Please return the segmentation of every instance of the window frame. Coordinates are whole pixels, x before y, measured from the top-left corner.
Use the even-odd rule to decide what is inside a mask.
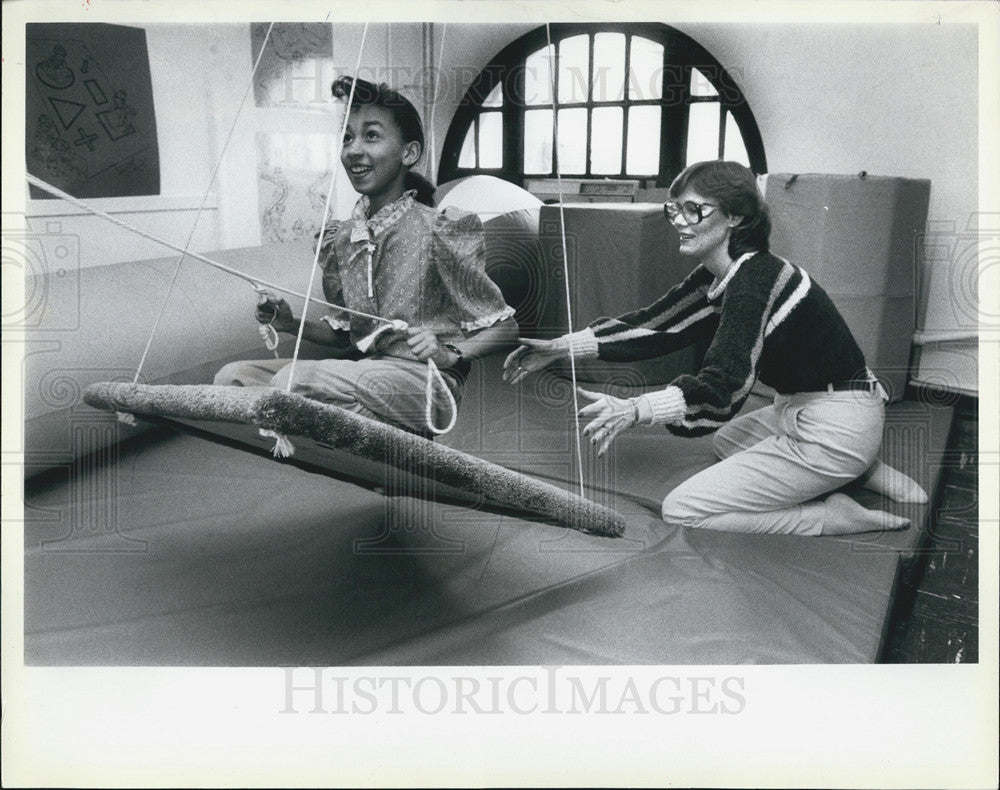
[[[582,34],[588,35],[589,61],[592,72],[595,33],[624,33],[626,64],[629,60],[633,34],[663,44],[664,58],[662,91],[660,100],[629,100],[627,92],[621,101],[594,101],[592,88],[585,101],[560,104],[554,96],[554,109],[586,108],[588,116],[586,174],[562,172],[562,177],[593,179],[616,178],[638,178],[658,187],[667,187],[686,162],[689,104],[715,101],[720,105],[719,157],[724,153],[727,114],[731,114],[742,135],[751,170],[758,174],[767,172],[766,156],[758,125],[751,110],[735,80],[704,47],[679,30],[663,23],[562,23],[550,25],[552,44]],[[528,105],[519,99],[524,95],[524,67],[528,56],[549,44],[545,25],[523,35],[504,48],[474,79],[455,112],[442,149],[438,178],[442,183],[468,175],[491,174],[523,187],[526,178],[553,178],[556,172],[524,175],[523,158],[525,132],[524,111],[553,108],[553,104]],[[482,104],[499,83],[501,87],[502,145],[500,168],[460,167],[458,161],[467,134],[480,114],[499,111]],[[661,106],[659,172],[639,175],[626,175],[629,106]],[[594,107],[623,107],[621,174],[590,174],[591,118]],[[718,93],[718,97],[690,95],[691,69],[698,69]],[[473,137],[477,164],[479,160],[479,142],[477,133]]]

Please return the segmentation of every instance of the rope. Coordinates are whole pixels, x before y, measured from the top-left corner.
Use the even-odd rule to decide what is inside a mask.
[[[456,423],[458,414],[457,404],[453,395],[433,359],[427,358],[427,378],[425,392],[425,419],[428,429],[436,435],[442,435],[451,431]],[[440,429],[435,426],[432,412],[433,400],[433,387],[435,382],[440,383],[440,388],[445,394],[450,407],[452,416],[446,427]]]
[[[280,358],[277,349],[280,342],[277,331],[273,328],[273,322],[277,315],[277,310],[274,309],[270,320],[266,323],[258,323],[258,331],[262,338],[267,349],[272,352],[275,359]],[[273,295],[260,287],[255,285],[255,289],[258,294],[258,308],[272,301]]]
[[[316,242],[313,264],[310,271],[310,276],[306,294],[311,294],[314,283],[320,255],[324,233],[332,199],[341,157],[347,126],[355,92],[357,75],[360,69],[370,22],[366,21],[363,30],[356,65],[354,72],[355,78],[352,82],[339,139],[336,146],[337,151],[320,225],[320,232]],[[308,299],[304,305],[286,385],[286,391],[291,392],[292,383],[294,379],[295,369],[305,328],[308,305]],[[382,318],[377,320],[392,322]]]
[[[188,249],[192,244],[195,232],[215,181],[250,91],[253,86],[255,77],[274,24],[272,21],[268,27],[259,51],[255,60],[249,80],[213,171],[192,225],[182,252],[164,296],[136,370],[133,382],[137,384],[151,347],[155,334],[164,314]]]
[[[557,64],[551,39],[550,24],[546,23],[546,34],[550,67],[551,94],[553,107],[553,154],[555,158],[561,238],[567,315],[567,328],[569,333],[573,333],[573,323],[565,225],[562,177],[558,141],[558,115],[556,98],[556,70]],[[576,416],[579,412],[575,358],[571,344],[569,354],[574,416],[574,422],[580,492],[581,497],[585,499],[585,494],[581,430]]]
[[[115,225],[167,248],[182,253],[192,259],[197,260],[245,281],[260,293],[260,286],[292,296],[323,305],[329,308],[372,320],[390,323],[402,323],[326,301],[253,276],[194,252],[145,231],[127,222],[91,206],[82,201],[28,173],[25,178],[29,183],[86,211]]]
[[[258,305],[274,298],[264,287],[304,299],[303,313],[296,338],[286,390],[290,392],[301,347],[309,302],[316,302],[332,309],[390,325],[398,331],[406,331],[408,325],[404,321],[386,318],[332,303],[312,296],[323,239],[322,230],[317,239],[307,290],[304,294],[250,275],[190,250],[193,236],[224,157],[273,27],[271,22],[252,70],[250,84],[245,92],[239,109],[225,141],[222,154],[215,167],[185,246],[176,245],[96,208],[29,173],[25,175],[29,183],[89,213],[130,232],[181,254],[141,357],[133,383],[137,383],[185,257],[189,257],[248,282],[258,294]],[[438,435],[449,432],[454,427],[458,415],[457,404],[440,371],[432,359],[427,359],[427,372],[425,416],[428,429]],[[435,383],[439,384],[449,404],[452,416],[446,428],[438,428],[434,423],[432,411]],[[270,322],[257,327],[266,346],[277,358],[278,334]],[[352,84],[345,113],[335,161],[339,161],[356,85]],[[321,228],[325,228],[334,190],[338,168],[334,167],[323,211]],[[293,454],[294,449],[286,438],[275,434],[275,455],[281,457]],[[360,70],[369,25],[366,21],[354,74]],[[135,420],[132,415],[121,413],[118,419],[134,424]],[[438,84],[436,79],[433,95],[436,99]],[[432,103],[431,120],[434,107]]]
[[[457,420],[458,413],[457,404],[441,373],[432,359],[427,359],[425,419],[428,428],[432,433],[440,435],[451,431]],[[448,401],[452,416],[447,426],[442,429],[435,425],[433,419],[434,382],[438,382]],[[298,357],[306,320],[308,301],[304,307],[286,385],[286,391],[291,392]],[[357,83],[353,81],[346,105],[341,132],[334,161],[339,163]],[[327,194],[320,227],[325,228],[339,168],[335,166],[333,172]],[[321,230],[316,246],[313,264],[306,293],[311,295],[319,260],[323,235]],[[363,31],[354,73],[356,77],[360,69],[370,23],[366,22]],[[365,316],[393,325],[398,331],[404,331],[407,327],[405,322],[374,316]],[[373,286],[369,281],[369,292]],[[364,315],[356,311],[346,311]],[[369,266],[369,277],[372,270]]]
[[[441,24],[441,40],[438,52],[437,72],[434,78],[434,84],[428,120],[428,138],[430,153],[427,160],[428,164],[428,179],[436,185],[436,139],[434,119],[436,106],[438,101],[444,51],[447,28],[446,23]],[[433,46],[433,22],[430,29],[431,46]],[[432,59],[430,71],[434,72],[434,63]]]

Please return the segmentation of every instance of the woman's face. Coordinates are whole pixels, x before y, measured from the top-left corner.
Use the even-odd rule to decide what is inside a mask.
[[[403,177],[420,156],[420,144],[414,141],[404,143],[399,129],[390,111],[383,107],[363,105],[352,110],[346,129],[341,158],[342,163],[355,190],[369,197],[374,211],[398,198],[403,193]]]
[[[698,259],[706,258],[726,251],[731,227],[735,224],[734,218],[727,216],[717,203],[689,188],[669,202],[683,206],[688,203],[693,203],[700,207],[702,220],[693,222],[684,215],[688,212],[682,211],[669,220],[679,234],[680,243],[679,250],[681,254]],[[697,220],[697,215],[691,219]]]

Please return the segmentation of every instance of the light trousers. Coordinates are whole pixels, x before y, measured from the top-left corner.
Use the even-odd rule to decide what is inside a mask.
[[[426,395],[427,367],[424,363],[403,359],[386,357],[357,360],[298,360],[295,365],[293,385],[290,391],[308,398],[337,406],[351,412],[423,434],[427,432],[426,417]],[[216,385],[270,386],[286,391],[291,369],[291,359],[280,358],[232,362],[226,365],[216,374],[214,381]],[[437,381],[434,386],[432,413],[435,426],[445,426],[452,417],[450,406]],[[458,404],[462,388],[451,374],[441,371]]]
[[[843,515],[816,499],[854,481],[870,468],[881,447],[884,422],[884,400],[879,392],[847,391],[777,395],[774,404],[735,418],[716,432],[712,446],[720,461],[682,483],[663,500],[662,515],[668,523],[723,531],[817,535]]]

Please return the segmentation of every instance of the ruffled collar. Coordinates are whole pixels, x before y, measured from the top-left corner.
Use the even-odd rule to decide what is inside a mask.
[[[369,241],[396,223],[414,205],[416,190],[408,190],[394,202],[383,207],[373,217],[369,218],[370,201],[367,195],[362,195],[355,205],[351,218],[351,242],[364,241]]]

